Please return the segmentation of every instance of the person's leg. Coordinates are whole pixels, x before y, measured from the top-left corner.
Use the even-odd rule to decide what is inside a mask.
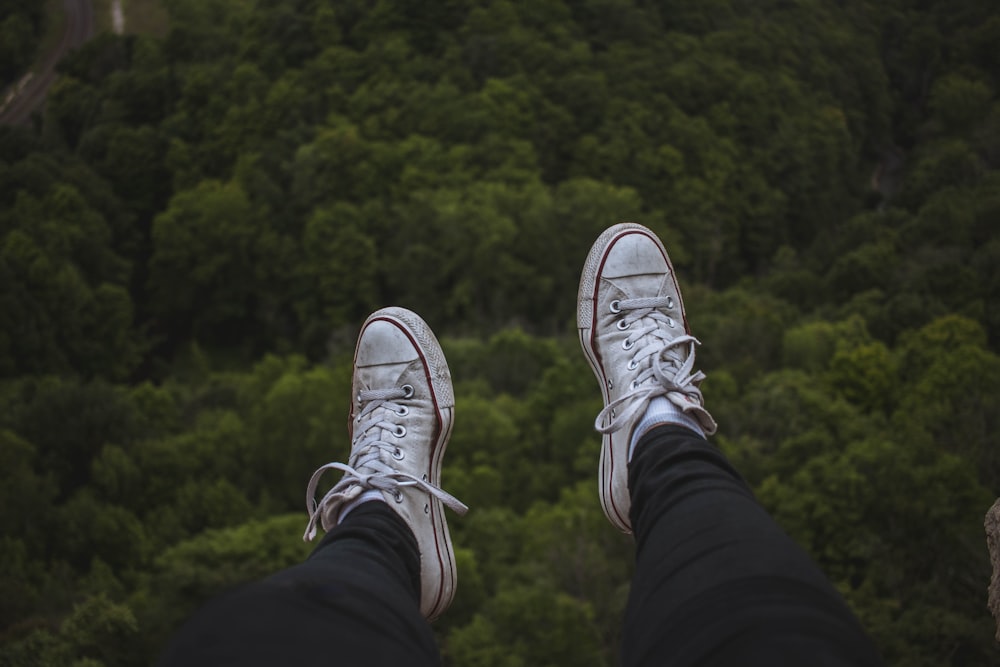
[[[720,451],[690,429],[676,425],[660,425],[643,434],[629,464],[629,483],[632,493],[631,519],[637,545],[636,569],[625,618],[622,661],[626,665],[661,665],[667,655],[671,665],[881,665],[874,647],[835,589],[803,550],[790,539],[755,500],[751,492]]]
[[[160,659],[159,665],[195,666],[200,665],[384,665],[389,664],[440,665],[440,657],[429,625],[419,611],[420,580],[419,553],[414,535],[403,520],[382,501],[362,504],[327,534],[308,559],[265,580],[237,589],[210,602],[180,630]]]
[[[386,308],[371,315],[362,327],[355,354],[350,422],[351,452],[348,464],[327,463],[314,473],[306,493],[310,517],[304,538],[313,539],[320,524],[328,533],[307,561],[212,601],[182,628],[161,657],[160,665],[433,665],[441,662],[427,619],[433,620],[449,606],[454,596],[456,577],[454,554],[444,513],[444,505],[464,514],[465,506],[440,488],[441,463],[451,433],[454,403],[449,369],[435,336],[416,314],[400,308]],[[332,468],[345,474],[317,504],[314,494],[321,476]]]
[[[602,389],[605,405],[594,426],[603,434],[599,491],[604,511],[613,525],[637,538],[637,565],[627,609],[622,655],[626,665],[854,665],[879,664],[877,653],[838,594],[806,554],[787,537],[761,507],[721,453],[704,440],[717,429],[698,387],[705,376],[694,367],[697,341],[691,334],[673,267],[660,240],[646,227],[624,222],[605,231],[590,250],[581,279],[578,306],[578,324],[582,347]]]

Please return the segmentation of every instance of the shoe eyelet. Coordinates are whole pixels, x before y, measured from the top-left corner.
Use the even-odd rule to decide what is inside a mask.
[[[622,349],[627,351],[632,349],[635,345],[635,341],[633,341],[626,337],[622,344]]]
[[[422,474],[422,481],[428,481],[428,477],[426,473],[424,474]]]
[[[634,381],[630,382],[629,387],[630,391],[635,391],[638,387],[638,386],[637,382],[633,380]]]
[[[614,408],[612,408],[611,411],[611,417],[614,418],[616,417],[616,412]]]
[[[356,417],[355,421],[356,423],[360,423],[361,421],[361,416],[360,414]]]
[[[430,508],[429,504],[425,504],[424,508],[424,512],[425,514],[429,514],[430,512]]]
[[[610,304],[610,312],[617,314],[621,312],[620,304],[620,300],[613,300]]]
[[[361,394],[360,392],[359,392],[356,397],[357,403],[360,405],[362,403]]]
[[[607,386],[608,390],[613,390],[614,386],[613,380],[608,378],[607,382]]]
[[[403,499],[403,496],[401,492],[397,489],[392,492],[393,494],[394,499],[396,503],[402,503]]]
[[[668,317],[667,319],[667,323],[670,328],[676,328],[676,324],[674,320],[672,318]]]
[[[667,296],[667,308],[671,308],[671,310],[674,306],[674,302],[671,296]]]
[[[402,425],[397,425],[393,431],[393,435],[398,438],[403,438],[406,434],[406,428]]]
[[[633,360],[630,360],[627,366],[627,370],[631,371],[635,370],[638,366],[638,364],[635,359],[631,359]]]
[[[392,458],[398,461],[402,461],[405,457],[405,453],[401,449],[397,447],[392,453]]]
[[[630,323],[625,323],[627,322],[623,319],[624,320],[619,320],[616,325],[619,330],[625,330],[629,329],[631,325]]]
[[[414,394],[414,390],[413,386],[408,384],[404,384],[401,388],[403,389],[404,393],[404,398],[411,398]]]
[[[402,416],[407,416],[410,412],[408,407],[406,406],[400,406],[400,409],[395,413],[399,416],[404,417]]]

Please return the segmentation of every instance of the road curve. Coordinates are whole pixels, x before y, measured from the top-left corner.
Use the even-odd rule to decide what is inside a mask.
[[[27,80],[17,95],[0,114],[0,124],[23,125],[29,121],[33,112],[43,107],[47,92],[56,75],[55,68],[59,61],[71,50],[79,47],[94,35],[94,18],[91,0],[62,0],[66,19],[65,29],[59,42],[53,50],[45,54],[41,70]]]

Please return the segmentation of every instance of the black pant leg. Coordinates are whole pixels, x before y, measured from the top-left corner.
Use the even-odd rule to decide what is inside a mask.
[[[719,450],[688,429],[673,425],[656,427],[642,437],[630,464],[631,519],[637,543],[637,564],[627,608],[623,644],[623,665],[810,665],[881,665],[875,648],[839,594],[805,552],[788,537],[756,501],[748,487]]]
[[[419,554],[414,536],[404,521],[384,503],[376,501],[362,504],[326,536],[306,561],[266,579],[240,588],[209,602],[175,636],[157,664],[165,666],[236,665],[242,666],[385,665],[440,665],[440,656],[429,625],[419,612]]]

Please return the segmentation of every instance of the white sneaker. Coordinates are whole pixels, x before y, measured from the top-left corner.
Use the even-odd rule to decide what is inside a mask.
[[[356,345],[349,430],[353,442],[348,464],[330,463],[315,471],[307,488],[307,509],[311,516],[303,539],[314,539],[319,522],[326,531],[339,524],[342,512],[364,492],[375,490],[406,522],[416,537],[420,554],[421,580],[421,613],[430,620],[438,617],[450,604],[455,594],[456,574],[454,554],[442,503],[462,515],[468,507],[440,488],[441,463],[453,426],[454,398],[449,369],[437,339],[423,320],[416,314],[403,308],[386,308],[373,313],[363,325]],[[345,472],[341,480],[318,502],[314,494],[320,477],[331,468]]]
[[[704,401],[698,386],[705,376],[693,370],[697,340],[690,333],[674,271],[663,245],[653,232],[637,223],[622,223],[609,228],[597,239],[588,256],[581,278],[578,300],[578,329],[583,350],[601,386],[605,405],[596,420],[595,428],[604,434],[599,476],[601,502],[608,519],[623,532],[631,533],[630,512],[631,501],[628,486],[628,453],[633,431],[653,398],[663,396],[686,414],[696,419],[706,434],[715,433],[716,424],[704,407]]]

